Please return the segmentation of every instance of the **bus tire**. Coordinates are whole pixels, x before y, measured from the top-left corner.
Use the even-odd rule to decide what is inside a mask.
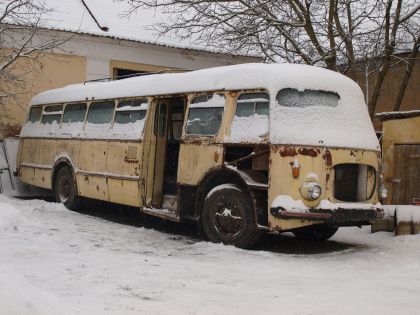
[[[72,169],[68,166],[62,166],[58,171],[54,181],[54,194],[56,202],[63,203],[68,209],[73,210],[78,210],[80,206],[81,201],[78,195],[76,184],[73,173]]]
[[[330,238],[337,232],[338,228],[338,226],[332,225],[312,225],[306,227],[300,228],[292,231],[296,238],[307,241],[324,241]]]
[[[254,212],[249,196],[236,185],[230,184],[218,185],[210,191],[205,200],[202,215],[202,224],[204,232],[209,240],[216,243],[222,243],[236,246],[242,248],[249,248],[256,244],[262,232],[258,229]]]

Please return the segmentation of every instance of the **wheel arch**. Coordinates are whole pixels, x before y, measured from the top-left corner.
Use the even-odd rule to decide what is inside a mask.
[[[229,183],[238,185],[249,197],[254,211],[255,213],[255,204],[252,191],[249,187],[246,178],[241,174],[234,169],[222,166],[218,166],[210,169],[204,174],[202,178],[197,185],[197,189],[195,199],[195,216],[200,219],[205,199],[205,198],[210,190],[217,186]]]
[[[77,190],[77,183],[75,175],[74,168],[73,164],[71,160],[68,156],[58,156],[55,160],[53,166],[51,176],[51,189],[54,195],[55,193],[55,182],[58,171],[63,167],[66,166],[71,168],[74,178],[74,182],[76,186],[76,192]]]

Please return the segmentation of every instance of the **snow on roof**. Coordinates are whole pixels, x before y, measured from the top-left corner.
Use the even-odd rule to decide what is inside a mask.
[[[291,64],[266,64],[250,63],[244,64],[212,68],[182,73],[170,73],[149,75],[108,82],[95,82],[71,85],[61,88],[43,92],[34,97],[31,101],[31,105],[91,100],[96,99],[109,99],[125,97],[163,95],[193,92],[251,89],[259,88],[268,90],[271,98],[270,105],[270,139],[271,143],[313,145],[335,147],[348,147],[379,151],[379,144],[374,131],[360,87],[352,80],[336,72],[312,66]],[[319,106],[312,106],[301,108],[293,108],[279,105],[275,99],[279,89],[292,88],[302,91],[306,89],[313,90],[322,90],[336,93],[341,97],[337,107]]]
[[[222,53],[241,56],[249,56],[251,55],[234,54],[220,49],[216,49],[194,45],[192,42],[181,41],[168,37],[158,37],[155,31],[149,29],[149,27],[158,22],[163,18],[163,13],[152,9],[140,9],[134,12],[130,16],[126,15],[130,8],[126,2],[116,2],[112,0],[43,0],[47,9],[52,10],[43,15],[40,27],[48,29],[107,37],[176,48],[204,51],[214,53]],[[0,5],[0,12],[3,10],[6,3],[2,2]]]

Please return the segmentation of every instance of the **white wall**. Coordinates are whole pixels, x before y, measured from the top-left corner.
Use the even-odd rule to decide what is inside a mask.
[[[237,56],[178,48],[174,48],[143,43],[104,37],[71,33],[59,31],[42,30],[34,40],[34,42],[51,39],[57,39],[66,41],[59,48],[52,50],[58,53],[76,55],[86,57],[87,63],[87,80],[99,78],[109,77],[110,73],[110,61],[114,60],[166,67],[188,69],[197,69],[248,62],[261,62],[261,59],[253,57]],[[20,31],[14,37],[14,42],[8,44],[16,46],[25,39],[25,35]]]

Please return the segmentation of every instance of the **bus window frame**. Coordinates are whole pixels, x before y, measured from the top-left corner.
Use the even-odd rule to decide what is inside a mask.
[[[46,112],[45,109],[49,107],[57,106],[61,106],[60,116],[60,120],[57,123],[59,128],[61,128],[61,124],[63,116],[64,108],[64,103],[54,103],[52,104],[47,104],[43,105],[43,110],[41,115],[40,124],[41,125],[46,125],[49,123],[43,123],[43,121],[42,121],[44,116],[48,116],[59,115],[58,113],[59,111]]]
[[[187,98],[187,108],[185,112],[181,140],[187,139],[198,138],[206,138],[204,139],[214,138],[218,137],[222,128],[225,117],[226,105],[228,100],[228,96],[226,91],[204,91],[206,92],[193,93],[189,94]],[[210,135],[192,134],[188,134],[186,130],[187,128],[188,121],[190,110],[190,106],[193,105],[192,101],[197,97],[204,95],[213,95],[215,94],[220,95],[224,97],[225,101],[223,106],[219,106],[224,109],[223,110],[218,131],[214,134]]]

